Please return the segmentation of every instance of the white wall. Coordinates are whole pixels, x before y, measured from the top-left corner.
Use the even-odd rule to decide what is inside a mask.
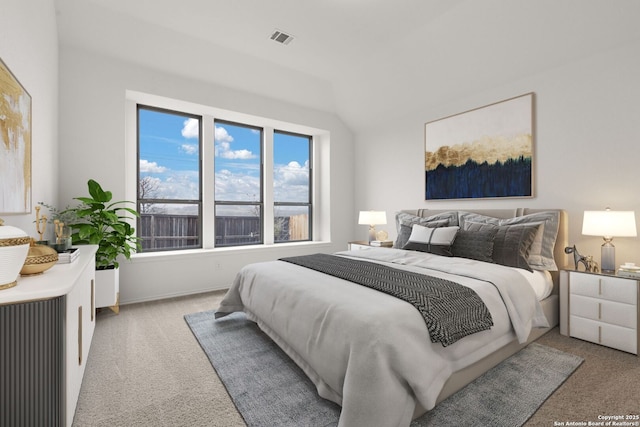
[[[124,193],[124,121],[125,89],[135,90],[331,130],[332,243],[321,250],[339,250],[347,240],[366,237],[366,226],[356,226],[358,209],[385,209],[392,223],[392,213],[399,208],[473,208],[525,206],[566,208],[570,215],[570,237],[583,253],[599,255],[600,239],[580,235],[583,210],[604,208],[640,210],[640,200],[636,187],[640,174],[637,166],[639,129],[640,69],[640,41],[634,41],[578,59],[572,55],[563,66],[542,68],[496,87],[477,87],[464,97],[456,96],[437,107],[415,107],[414,96],[429,98],[429,92],[417,82],[408,108],[398,108],[383,122],[375,121],[352,137],[349,131],[335,115],[227,87],[223,80],[219,86],[152,70],[66,46],[58,52],[55,10],[50,0],[3,0],[0,22],[0,56],[33,97],[33,204],[42,201],[62,207],[75,196],[84,193],[87,178],[95,178],[121,198]],[[424,202],[424,123],[531,91],[536,93],[535,198],[528,199]],[[208,253],[197,256],[158,261],[146,258],[123,264],[121,301],[125,302],[227,286],[240,264],[287,255],[288,251],[270,249],[258,252],[244,250]],[[639,238],[615,238],[618,260],[640,262]],[[36,235],[32,214],[2,216],[9,223]],[[60,100],[58,104],[58,61],[60,61]],[[385,226],[394,237],[393,225]],[[212,272],[210,265],[222,267]]]
[[[53,4],[50,0],[3,0],[0,9],[0,57],[32,97],[32,207],[40,201],[50,204],[57,204],[58,192],[57,172],[58,124],[57,108],[58,98],[58,52],[56,22]],[[6,224],[19,227],[33,237],[37,237],[34,221],[35,213],[27,214],[0,214]]]
[[[636,219],[640,213],[640,194],[638,188],[640,181],[640,79],[640,39],[607,51],[597,52],[588,57],[531,75],[522,75],[516,80],[491,88],[478,87],[476,92],[434,108],[398,112],[380,124],[372,123],[368,130],[355,134],[356,209],[385,209],[391,219],[395,210],[402,208],[462,209],[515,207],[562,208],[568,210],[570,222],[570,243],[576,244],[581,254],[592,254],[599,263],[601,238],[581,236],[583,210],[601,210],[608,206],[615,210],[636,210]],[[527,199],[452,201],[424,201],[424,123],[505,99],[528,93],[535,92],[535,197]],[[614,238],[617,263],[628,261],[640,263],[640,240],[636,238]],[[419,84],[414,89],[415,96],[430,96]],[[389,234],[395,237],[394,225],[388,224]]]
[[[86,194],[86,181],[92,177],[114,193],[114,200],[125,199],[125,162],[136,161],[125,157],[125,91],[131,90],[327,130],[331,133],[330,157],[331,215],[331,242],[320,244],[301,244],[286,248],[280,245],[267,249],[242,248],[231,250],[219,249],[170,257],[166,255],[140,256],[130,262],[121,262],[121,303],[152,299],[228,287],[240,267],[245,264],[295,254],[344,250],[355,226],[343,219],[353,217],[353,139],[351,133],[335,115],[229,88],[153,70],[73,47],[60,47],[60,168],[61,200],[68,204],[75,197]]]

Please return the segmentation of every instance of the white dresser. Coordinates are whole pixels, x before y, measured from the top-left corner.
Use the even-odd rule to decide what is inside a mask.
[[[617,349],[638,355],[639,330],[638,326],[639,312],[639,280],[610,275],[567,270],[562,270],[560,276],[560,333],[566,335]]]
[[[70,264],[58,264],[39,275],[19,278],[17,286],[0,292],[0,388],[0,425],[14,425],[29,426],[52,425],[71,426],[73,419],[95,325],[95,253],[98,246],[81,246],[79,258]]]

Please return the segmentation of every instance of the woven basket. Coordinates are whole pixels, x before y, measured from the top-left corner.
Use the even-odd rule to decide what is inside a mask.
[[[56,250],[46,245],[39,245],[32,242],[30,247],[29,247],[27,256],[23,266],[20,271],[20,275],[24,276],[40,274],[52,267],[58,262],[58,254]]]

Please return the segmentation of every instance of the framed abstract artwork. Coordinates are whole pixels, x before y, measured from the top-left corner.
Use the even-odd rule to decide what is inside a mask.
[[[434,121],[425,124],[425,200],[472,199],[512,197],[533,197],[533,113],[534,93],[523,95]]]
[[[31,96],[19,82],[0,58],[0,213],[31,213]]]

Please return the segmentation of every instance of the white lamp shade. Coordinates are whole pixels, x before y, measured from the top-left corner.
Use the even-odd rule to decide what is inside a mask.
[[[616,211],[607,210],[603,211],[584,211],[582,234],[585,235],[611,237],[630,237],[637,236],[635,217],[634,211]]]
[[[387,224],[386,215],[386,211],[360,211],[359,216],[358,224],[374,225],[383,224]]]

